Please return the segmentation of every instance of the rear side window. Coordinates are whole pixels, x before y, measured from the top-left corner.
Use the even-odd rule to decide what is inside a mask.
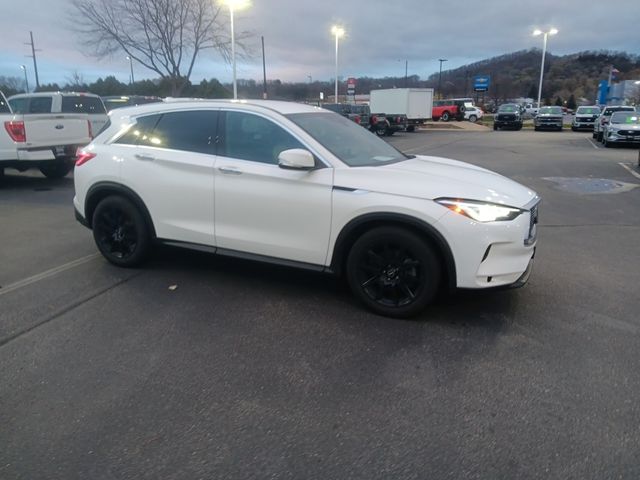
[[[52,103],[52,97],[32,97],[29,102],[28,113],[51,113]]]
[[[155,114],[153,115],[142,116],[135,119],[135,123],[118,139],[113,143],[131,145],[136,145],[141,142],[146,143],[159,119],[161,115],[159,114]]]
[[[71,113],[94,114],[106,114],[106,111],[101,99],[96,97],[80,95],[74,96],[63,95],[61,109],[62,113]]]
[[[165,113],[161,117],[151,135],[139,139],[139,144],[156,147],[210,154],[215,154],[215,146],[218,112],[213,110],[203,110],[201,111],[189,111]]]

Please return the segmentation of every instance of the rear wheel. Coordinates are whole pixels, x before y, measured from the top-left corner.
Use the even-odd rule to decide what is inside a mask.
[[[73,167],[72,161],[68,159],[58,160],[50,162],[51,163],[41,165],[39,168],[42,174],[51,179],[55,179],[62,178],[68,174]]]
[[[141,263],[149,253],[150,245],[149,229],[141,212],[130,200],[120,196],[109,196],[100,201],[95,210],[92,220],[92,226],[95,243],[102,254],[109,262],[122,267],[132,267]]]
[[[469,121],[473,123],[475,123],[477,120],[477,116],[475,115],[470,115],[469,117]]]
[[[447,122],[450,120],[450,113],[447,111],[445,111],[440,118],[442,121]]]
[[[356,297],[375,313],[386,316],[402,318],[412,316],[418,313],[431,301],[439,286],[441,267],[437,256],[432,247],[417,235],[410,231],[396,227],[379,227],[365,233],[354,243],[348,255],[346,268],[347,278],[351,289]]]
[[[494,123],[493,128],[494,131],[498,130],[498,126]]]
[[[415,126],[413,125],[411,125],[406,128],[407,133],[408,132],[414,132],[415,130]]]
[[[597,141],[602,142],[603,138],[603,136],[602,132],[598,132],[597,135]]]
[[[381,137],[385,136],[386,130],[387,129],[381,128],[376,128],[375,131],[376,135],[380,137]]]

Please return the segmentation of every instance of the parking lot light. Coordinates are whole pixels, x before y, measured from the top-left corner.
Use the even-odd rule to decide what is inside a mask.
[[[25,83],[26,93],[29,93],[29,87],[27,73],[26,65],[22,64],[24,65],[20,65],[20,67],[23,71],[24,73]]]
[[[337,25],[333,25],[331,29],[331,33],[335,36],[335,103],[338,103],[338,52],[339,38],[345,35],[345,30],[341,27]]]
[[[539,29],[535,29],[533,32],[533,36],[543,35],[543,43],[542,58],[540,76],[537,104],[538,110],[541,106],[541,96],[543,79],[544,69],[544,64],[546,52],[548,37],[550,35],[554,35],[558,33],[558,31],[556,28],[552,28],[547,31],[543,31]]]
[[[223,4],[224,3],[228,6],[230,14],[231,42],[231,51],[233,83],[233,99],[237,101],[237,85],[236,70],[235,47],[234,17],[234,11],[244,8],[248,7],[250,1],[246,0],[224,0]]]

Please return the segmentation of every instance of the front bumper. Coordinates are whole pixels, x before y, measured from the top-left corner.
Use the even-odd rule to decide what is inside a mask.
[[[544,128],[552,129],[556,129],[561,128],[563,127],[563,123],[562,119],[557,121],[534,121],[534,126],[539,129],[546,129]]]
[[[521,127],[522,125],[522,120],[494,120],[494,125],[500,128],[503,127],[509,127],[514,128]]]
[[[607,132],[606,138],[607,142],[617,143],[640,144],[640,131],[636,134],[624,134],[616,132]]]
[[[457,288],[478,289],[498,287],[518,286],[526,282],[530,274],[537,241],[537,208],[539,199],[537,198],[524,208],[528,210],[512,221],[480,223],[454,212],[449,212],[440,219],[438,226],[449,240],[456,267]]]

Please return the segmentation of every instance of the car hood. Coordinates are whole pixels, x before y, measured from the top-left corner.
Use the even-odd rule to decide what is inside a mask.
[[[563,115],[561,114],[538,114],[538,117],[543,118],[555,118],[559,119],[563,118]]]
[[[335,170],[334,184],[339,187],[427,199],[433,199],[445,197],[488,201],[518,207],[523,207],[536,197],[536,193],[528,188],[494,172],[463,162],[439,157],[417,156],[415,158],[385,166],[357,167]]]

